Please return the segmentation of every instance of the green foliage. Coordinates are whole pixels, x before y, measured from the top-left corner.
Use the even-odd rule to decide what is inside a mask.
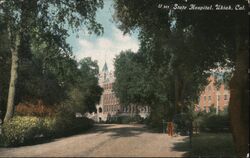
[[[97,63],[89,58],[82,59],[78,64],[73,58],[67,57],[63,57],[63,56],[53,59],[53,57],[49,59],[55,62],[55,63],[59,61],[63,64],[58,66],[51,62],[46,63],[46,58],[40,49],[33,57],[35,65],[31,68],[31,63],[24,63],[20,65],[19,74],[19,81],[17,85],[17,98],[16,102],[30,102],[34,104],[39,100],[43,101],[45,105],[49,105],[51,106],[65,102],[70,106],[77,112],[81,112],[84,113],[88,111],[96,111],[95,106],[99,101],[102,91],[101,87],[98,86],[98,80],[97,76],[99,71]]]
[[[218,63],[223,68],[229,63],[229,67],[232,68],[236,65],[234,73],[235,78],[230,86],[235,86],[233,90],[235,91],[239,90],[239,93],[232,93],[232,95],[238,94],[243,96],[233,97],[230,102],[236,102],[238,108],[246,110],[235,110],[230,113],[233,117],[231,118],[234,137],[240,153],[246,154],[247,141],[244,141],[244,136],[247,140],[249,136],[249,125],[248,127],[249,110],[248,97],[244,98],[246,90],[240,87],[248,87],[248,82],[244,82],[239,86],[241,80],[247,81],[247,77],[243,77],[248,68],[243,66],[248,64],[248,53],[247,49],[249,27],[247,17],[247,9],[239,12],[224,10],[212,12],[210,11],[196,11],[168,9],[161,9],[157,8],[159,3],[163,3],[167,5],[173,5],[173,1],[142,0],[138,1],[116,0],[114,5],[115,9],[115,19],[121,30],[125,33],[135,31],[139,31],[140,47],[139,52],[143,54],[143,57],[147,64],[146,68],[155,80],[147,76],[147,80],[152,81],[156,90],[157,95],[161,99],[149,98],[155,101],[156,105],[160,105],[158,100],[163,100],[165,106],[170,105],[165,102],[170,102],[175,105],[174,113],[180,113],[185,107],[191,103],[196,102],[200,92],[206,83],[207,78],[210,74],[206,72],[218,67]],[[195,1],[189,0],[184,2],[178,1],[187,5],[194,3],[198,6],[206,4],[231,4],[233,5],[240,4],[247,8],[248,4],[247,1],[230,1],[225,0],[203,1]],[[230,103],[230,107],[236,107],[236,106]],[[238,131],[237,128],[243,129]]]
[[[216,107],[213,103],[209,108],[209,112],[214,114],[215,112],[216,114]]]
[[[41,132],[45,140],[46,139],[56,137],[55,129],[56,119],[55,117],[46,117],[42,118],[39,119],[42,119],[43,126],[42,127],[44,128],[41,128]]]
[[[122,124],[137,123],[143,123],[144,121],[145,120],[141,117],[140,116],[140,115],[131,116],[127,115],[129,116],[116,116],[112,117],[105,122],[108,123],[113,123]]]
[[[2,133],[0,136],[0,147],[5,146],[5,144],[4,139]]]
[[[146,79],[147,73],[146,73],[140,58],[140,56],[134,53],[130,50],[126,50],[128,51],[123,52],[118,56],[116,57],[115,62],[115,72],[114,72],[116,79],[114,84],[114,88],[113,88],[116,95],[119,99],[122,104],[127,105],[134,103],[132,104],[142,103],[142,102],[146,104],[151,101],[152,97],[152,90]]]
[[[8,145],[15,146],[25,144],[32,142],[35,138],[35,137],[40,135],[41,133],[42,135],[43,124],[42,120],[36,117],[22,117],[18,116],[13,118],[8,122],[4,123],[2,128],[3,132],[3,139],[5,143],[5,145],[10,146]]]
[[[4,123],[2,128],[4,133],[0,136],[1,142],[0,146],[17,146],[37,143],[41,141],[70,135],[85,131],[93,126],[93,121],[89,119],[84,117],[80,118],[75,118],[74,113],[66,113],[70,111],[63,111],[61,110],[56,117],[48,117],[42,118],[31,116],[16,116],[12,118],[9,122]]]
[[[71,108],[66,106],[61,105],[61,106],[57,108],[57,114],[56,116],[54,129],[57,134],[62,135],[63,135],[65,131],[71,131],[71,127],[74,119],[75,119],[75,114]]]
[[[191,11],[160,9],[156,7],[160,3],[170,4],[172,1],[165,2],[152,0],[143,0],[137,1],[117,0],[114,5],[115,9],[114,17],[121,30],[125,33],[129,33],[135,31],[139,31],[140,48],[137,54],[145,61],[142,71],[135,72],[136,68],[126,72],[131,65],[135,65],[141,62],[136,61],[130,61],[123,65],[121,63],[116,65],[119,72],[115,73],[117,80],[123,88],[119,90],[119,88],[115,89],[119,99],[134,103],[134,97],[138,96],[136,90],[148,97],[152,102],[143,102],[148,100],[143,98],[136,103],[151,106],[152,111],[151,116],[154,125],[161,127],[161,119],[167,116],[173,119],[174,114],[184,112],[190,120],[189,122],[194,122],[198,124],[203,122],[214,131],[226,125],[226,119],[221,116],[216,116],[210,117],[205,121],[185,110],[190,104],[197,103],[200,94],[207,82],[210,70],[218,67],[218,63],[222,67],[234,68],[236,56],[243,53],[237,51],[247,49],[248,31],[247,15],[246,11],[239,12],[229,11],[231,12],[221,11],[222,12],[199,11],[198,15],[196,11]],[[179,119],[179,125],[180,129],[185,128],[185,124],[186,118],[184,117]],[[149,87],[150,90],[144,93],[139,87]],[[214,4],[220,3],[230,3],[227,1],[215,1],[210,2]],[[238,3],[248,6],[247,1],[242,1]],[[248,118],[247,110],[244,110],[244,118]],[[195,2],[195,4],[203,4],[208,2],[203,1]],[[248,126],[245,120],[244,128],[247,132]],[[139,80],[134,80],[136,75],[141,75]],[[195,1],[187,1],[185,4],[193,3]],[[138,86],[141,80],[144,86]],[[128,79],[133,78],[130,80],[123,80],[122,76]],[[249,104],[242,105],[247,109]],[[233,134],[237,136],[237,128]],[[231,115],[241,115],[232,112]],[[226,79],[230,80],[230,73]],[[134,88],[131,93],[130,86]],[[234,5],[238,1],[232,1]],[[243,54],[249,54],[246,50]],[[240,94],[246,93],[242,91]],[[162,109],[160,110],[152,110],[154,109]],[[250,136],[246,135],[247,139]]]
[[[180,113],[182,114],[175,115],[174,120],[174,129],[176,133],[180,133],[182,135],[187,135],[188,131],[190,128],[190,120],[187,115],[186,113]]]
[[[210,115],[207,115],[203,116],[203,119],[200,125],[200,129],[201,131],[210,132],[229,132],[230,130],[229,116],[224,114],[225,115],[208,114]]]
[[[64,100],[68,97],[66,91],[73,87],[71,85],[77,86],[75,82],[79,83],[75,79],[79,72],[77,61],[73,58],[71,48],[66,40],[69,35],[69,30],[78,31],[81,27],[90,32],[99,35],[103,33],[103,28],[95,19],[97,9],[103,7],[103,0],[85,1],[51,1],[47,0],[29,1],[3,1],[0,5],[0,32],[2,32],[0,37],[1,41],[0,50],[0,80],[1,84],[0,88],[1,92],[0,98],[1,110],[4,116],[5,110],[6,101],[8,91],[10,66],[10,48],[17,48],[19,60],[18,64],[19,68],[17,73],[15,73],[18,77],[16,94],[13,94],[15,100],[15,104],[26,101],[30,102],[34,102],[39,99],[43,100],[46,104],[53,105],[58,103]],[[90,87],[96,88],[89,94],[85,94],[90,96],[86,104],[90,105],[89,109],[93,111],[93,105],[100,96],[94,91],[101,91],[99,87],[93,82]],[[84,75],[88,75],[92,77],[91,74],[81,74],[80,78]],[[11,105],[10,107],[15,107]]]
[[[98,78],[97,78],[99,71],[98,66],[96,61],[92,61],[91,58],[83,58],[79,63],[79,67],[81,68],[76,69],[77,73],[75,77],[75,81],[67,90],[67,98],[65,98],[64,102],[59,104],[64,104],[61,106],[68,107],[66,108],[71,110],[69,111],[75,112],[79,112],[83,114],[86,112],[93,112],[97,111],[95,106],[99,101],[102,93],[102,89],[98,84]]]
[[[160,105],[152,107],[150,115],[147,121],[146,120],[146,124],[150,127],[155,129],[161,132],[163,127],[163,119],[166,122],[170,120],[170,117],[165,114],[168,113],[164,110],[164,106],[163,105],[159,106]]]
[[[189,138],[185,139],[187,141],[183,142],[180,142],[175,144],[174,149],[180,151],[187,151],[188,149],[187,156],[192,157],[237,157],[234,147],[234,145],[233,138],[231,133],[205,133],[203,132],[198,134],[194,134],[192,138],[192,146],[190,149],[190,145]]]
[[[102,89],[98,84],[98,79],[97,77],[99,73],[99,68],[97,64],[97,61],[92,61],[91,58],[83,58],[79,63],[80,68],[79,70],[80,74],[78,78],[78,83],[77,81],[76,87],[80,92],[80,93],[83,97],[81,101],[79,102],[78,107],[80,106],[84,106],[85,108],[83,110],[79,109],[78,108],[78,112],[84,113],[88,111],[91,112],[96,112],[96,108],[95,105],[100,102],[99,101],[102,93]]]
[[[70,135],[84,131],[92,127],[94,123],[93,120],[91,120],[87,118],[84,117],[76,118],[75,115],[74,109],[73,109],[65,104],[66,105],[62,105],[57,108],[57,113],[55,117],[55,121],[53,127],[54,137],[58,137]]]
[[[149,106],[153,109],[161,109],[164,114],[157,116],[156,114],[152,114],[151,120],[154,121],[153,125],[161,125],[162,119],[168,119],[172,120],[175,113],[179,113],[190,104],[197,101],[200,92],[207,83],[207,78],[210,74],[203,71],[204,63],[198,58],[202,55],[200,51],[194,50],[192,46],[193,37],[190,33],[188,28],[183,28],[182,26],[171,27],[171,23],[175,22],[175,18],[168,11],[155,8],[154,6],[157,6],[158,1],[139,1],[141,2],[115,1],[115,7],[116,11],[115,18],[117,20],[121,30],[127,33],[136,29],[139,28],[140,48],[136,55],[130,55],[129,52],[123,54],[117,57],[115,64],[116,70],[115,75],[117,80],[114,89],[121,102],[125,101],[126,104],[135,103]],[[143,2],[140,8],[135,9],[137,4]],[[143,11],[146,7],[149,12]],[[126,16],[130,14],[130,18]],[[150,25],[153,23],[157,25]]]
[[[201,133],[197,135],[195,135],[193,136],[192,141],[192,148],[190,154],[190,156],[197,157],[195,156],[200,156],[223,157],[231,157],[236,156],[236,151],[235,153],[232,135],[231,133]]]

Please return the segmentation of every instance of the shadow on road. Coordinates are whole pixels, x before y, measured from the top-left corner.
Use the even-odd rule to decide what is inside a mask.
[[[134,137],[146,132],[149,133],[154,133],[154,132],[147,129],[145,125],[140,125],[136,126],[128,125],[130,124],[123,126],[125,125],[116,125],[114,129],[114,124],[99,124],[91,131],[93,132],[102,134],[107,133],[108,133],[109,136],[114,137]]]
[[[189,139],[188,137],[184,139],[183,140],[183,141],[173,143],[173,148],[171,149],[175,151],[186,152],[183,156],[185,157],[189,157],[190,155],[190,147],[191,147],[189,143]]]

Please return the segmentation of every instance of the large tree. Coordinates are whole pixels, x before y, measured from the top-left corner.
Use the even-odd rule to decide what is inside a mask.
[[[0,16],[0,53],[0,90],[0,119],[4,120],[3,119],[3,111],[7,110],[6,109],[6,104],[7,100],[6,100],[8,92],[9,75],[10,65],[10,55],[8,47],[8,41],[5,39],[7,38],[6,29],[4,29],[4,24],[2,18],[3,18],[1,13]]]
[[[82,96],[82,101],[79,105],[82,113],[89,112],[96,112],[96,104],[98,104],[102,93],[102,89],[98,84],[98,80],[99,68],[97,64],[97,61],[92,61],[91,58],[88,57],[81,60],[79,63],[80,68],[79,69],[79,73],[78,82],[75,88],[79,89],[80,93]]]
[[[248,23],[246,10],[240,11],[184,11],[160,9],[157,7],[161,3],[169,4],[173,5],[172,1],[156,1],[152,0],[128,1],[122,0],[115,2],[115,17],[121,29],[125,33],[138,29],[141,41],[146,41],[140,45],[144,48],[143,44],[153,45],[157,45],[159,51],[148,51],[147,56],[148,61],[157,68],[158,63],[163,63],[165,58],[166,54],[170,54],[173,62],[172,66],[175,85],[175,103],[177,108],[181,97],[181,90],[183,86],[186,72],[199,73],[203,78],[206,74],[201,73],[217,67],[217,63],[226,64],[230,60],[231,66],[234,70],[230,86],[231,96],[229,107],[232,131],[234,138],[237,152],[241,155],[245,155],[248,151],[249,128],[248,124],[249,120],[249,92],[247,89],[248,85],[247,66],[249,64],[247,47],[248,41]],[[214,0],[208,2],[211,4],[230,4],[234,5],[239,4],[247,6],[247,1],[218,1]],[[193,3],[199,4],[197,5],[208,3],[207,1],[201,1],[197,2],[191,1],[177,1],[186,5]],[[180,39],[170,37],[176,35],[172,28],[177,28],[177,34]],[[171,51],[163,51],[160,49],[167,49],[171,47]]]
[[[50,48],[55,46],[61,50],[67,53],[71,52],[69,45],[65,42],[68,35],[68,28],[73,28],[71,29],[76,30],[83,26],[90,31],[98,34],[102,33],[102,26],[95,21],[95,15],[97,8],[104,6],[102,0],[87,1],[75,0],[71,1],[63,0],[39,0],[29,1],[23,0],[17,1],[13,0],[7,1],[3,0],[0,4],[0,12],[2,13],[5,26],[8,33],[9,49],[12,55],[11,74],[8,94],[7,109],[4,121],[8,121],[13,115],[14,107],[14,102],[16,90],[15,86],[17,81],[18,75],[19,58],[21,54],[27,56],[28,52],[23,52],[21,48],[26,44],[25,48],[26,47],[30,47],[29,39],[35,39],[41,42],[46,42]]]

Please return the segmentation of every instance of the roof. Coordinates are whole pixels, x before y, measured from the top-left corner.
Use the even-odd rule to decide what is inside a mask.
[[[108,67],[106,61],[102,69],[102,72],[108,72]]]

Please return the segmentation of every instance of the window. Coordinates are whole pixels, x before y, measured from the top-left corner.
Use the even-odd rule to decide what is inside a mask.
[[[221,107],[222,106],[218,105],[218,111],[221,111]]]
[[[226,95],[224,95],[224,100],[228,100],[228,96]]]
[[[220,99],[220,95],[217,96],[218,102]]]
[[[209,95],[208,100],[211,100],[211,96],[210,97]]]
[[[204,101],[206,101],[206,96],[204,96]]]
[[[206,105],[205,106],[204,104],[203,109],[206,113]]]
[[[210,112],[210,108],[207,107],[206,110],[207,108],[207,112]]]

